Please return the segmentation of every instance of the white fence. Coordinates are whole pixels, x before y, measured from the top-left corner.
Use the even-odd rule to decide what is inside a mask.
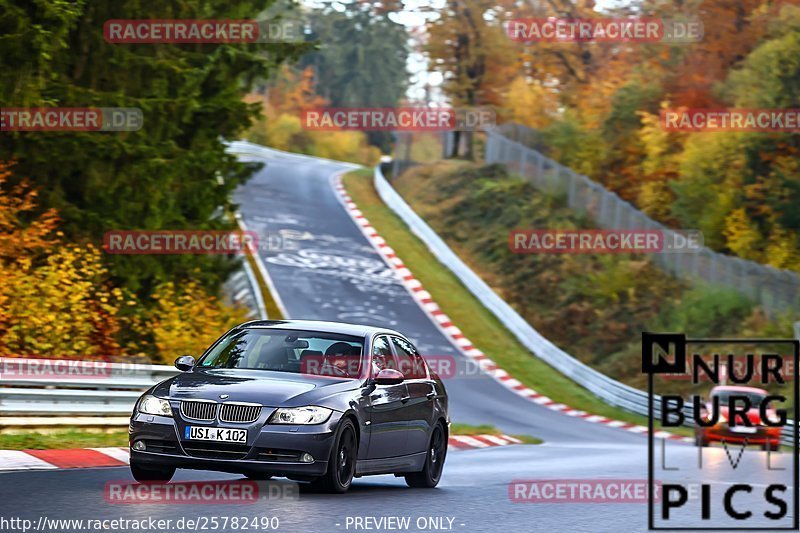
[[[599,227],[607,229],[652,230],[675,233],[667,227],[649,217],[599,184],[550,159],[529,145],[539,145],[538,132],[516,125],[509,124],[487,132],[485,160],[487,164],[500,163],[530,182],[538,189],[555,195],[564,195],[570,208],[588,214]],[[715,252],[704,246],[696,253],[653,254],[653,260],[663,269],[681,278],[697,280],[738,291],[759,304],[769,313],[790,309],[800,311],[800,276],[796,272],[781,270],[755,262]]]
[[[380,168],[375,168],[374,185],[384,203],[404,221],[416,236],[420,238],[441,263],[448,268],[481,303],[490,310],[507,329],[527,348],[537,357],[543,360],[577,383],[609,404],[639,415],[648,416],[648,394],[615,380],[586,365],[559,348],[539,333],[460,259],[423,219],[418,216],[382,175]],[[790,420],[783,432],[783,442],[792,445],[793,438]],[[657,396],[654,402],[654,414],[660,418],[660,401]],[[688,406],[684,411],[687,416],[687,420],[691,420],[692,408]]]

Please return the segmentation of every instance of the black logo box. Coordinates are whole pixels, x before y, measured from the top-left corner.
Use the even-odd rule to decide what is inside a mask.
[[[655,527],[654,512],[654,397],[653,387],[655,374],[682,374],[686,372],[687,356],[687,345],[692,344],[743,344],[760,345],[788,344],[792,346],[795,370],[800,362],[800,339],[763,339],[744,338],[690,339],[681,333],[660,333],[642,332],[642,371],[648,375],[648,529],[652,531],[798,531],[800,527],[800,500],[798,466],[800,456],[798,448],[800,417],[796,411],[793,421],[793,526],[777,527],[743,527],[739,528],[723,527]],[[793,379],[794,403],[796,409],[800,408],[800,386],[797,379]],[[660,355],[661,353],[670,354],[670,346],[674,346],[674,359],[670,360]],[[658,359],[653,356],[659,353]]]

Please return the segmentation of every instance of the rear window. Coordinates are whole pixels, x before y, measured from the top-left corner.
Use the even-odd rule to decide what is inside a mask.
[[[719,405],[729,405],[730,398],[733,396],[737,398],[737,405],[742,405],[743,403],[741,399],[743,397],[747,397],[752,408],[757,408],[766,396],[762,393],[753,392],[727,391],[720,391],[711,395],[711,398],[719,398]]]
[[[272,371],[346,378],[358,378],[361,373],[363,346],[363,338],[330,333],[324,333],[284,329],[246,329],[233,332],[224,338],[204,357],[198,363],[198,368],[221,369],[246,369]]]

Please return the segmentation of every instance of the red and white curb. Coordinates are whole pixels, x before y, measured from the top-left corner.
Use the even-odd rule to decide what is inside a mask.
[[[129,465],[129,448],[106,447],[108,448],[65,449],[55,450],[0,450],[0,471],[23,470],[44,470],[105,467],[117,467]]]
[[[476,362],[487,374],[514,393],[540,405],[569,416],[580,418],[588,422],[596,423],[631,432],[646,435],[648,431],[647,427],[608,418],[572,408],[567,405],[555,401],[531,389],[515,379],[477,348],[472,343],[440,308],[409,269],[380,235],[358,208],[346,191],[340,174],[332,177],[332,184],[346,210],[365,236],[398,277],[417,303],[434,323],[462,354]],[[692,439],[664,431],[658,431],[653,434],[657,438],[687,442],[695,442]]]
[[[129,448],[106,447],[104,448],[65,449],[39,450],[0,450],[0,471],[46,470],[127,466],[129,462]],[[463,436],[450,436],[448,443],[451,450],[475,449],[516,444],[522,444],[520,440],[508,435],[485,435]]]
[[[514,437],[506,435],[500,435],[485,434],[481,435],[473,435],[469,436],[463,435],[453,435],[449,437],[448,445],[452,449],[474,449],[508,445],[515,444],[522,444],[522,441]]]

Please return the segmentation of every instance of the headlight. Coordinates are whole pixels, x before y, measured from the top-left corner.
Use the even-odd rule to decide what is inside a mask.
[[[278,408],[270,418],[269,423],[274,424],[300,424],[307,425],[324,423],[330,416],[333,410],[315,406],[307,406],[296,408]]]
[[[161,399],[151,395],[145,395],[140,401],[138,407],[138,411],[145,414],[165,416],[172,416],[171,406],[167,400]]]

